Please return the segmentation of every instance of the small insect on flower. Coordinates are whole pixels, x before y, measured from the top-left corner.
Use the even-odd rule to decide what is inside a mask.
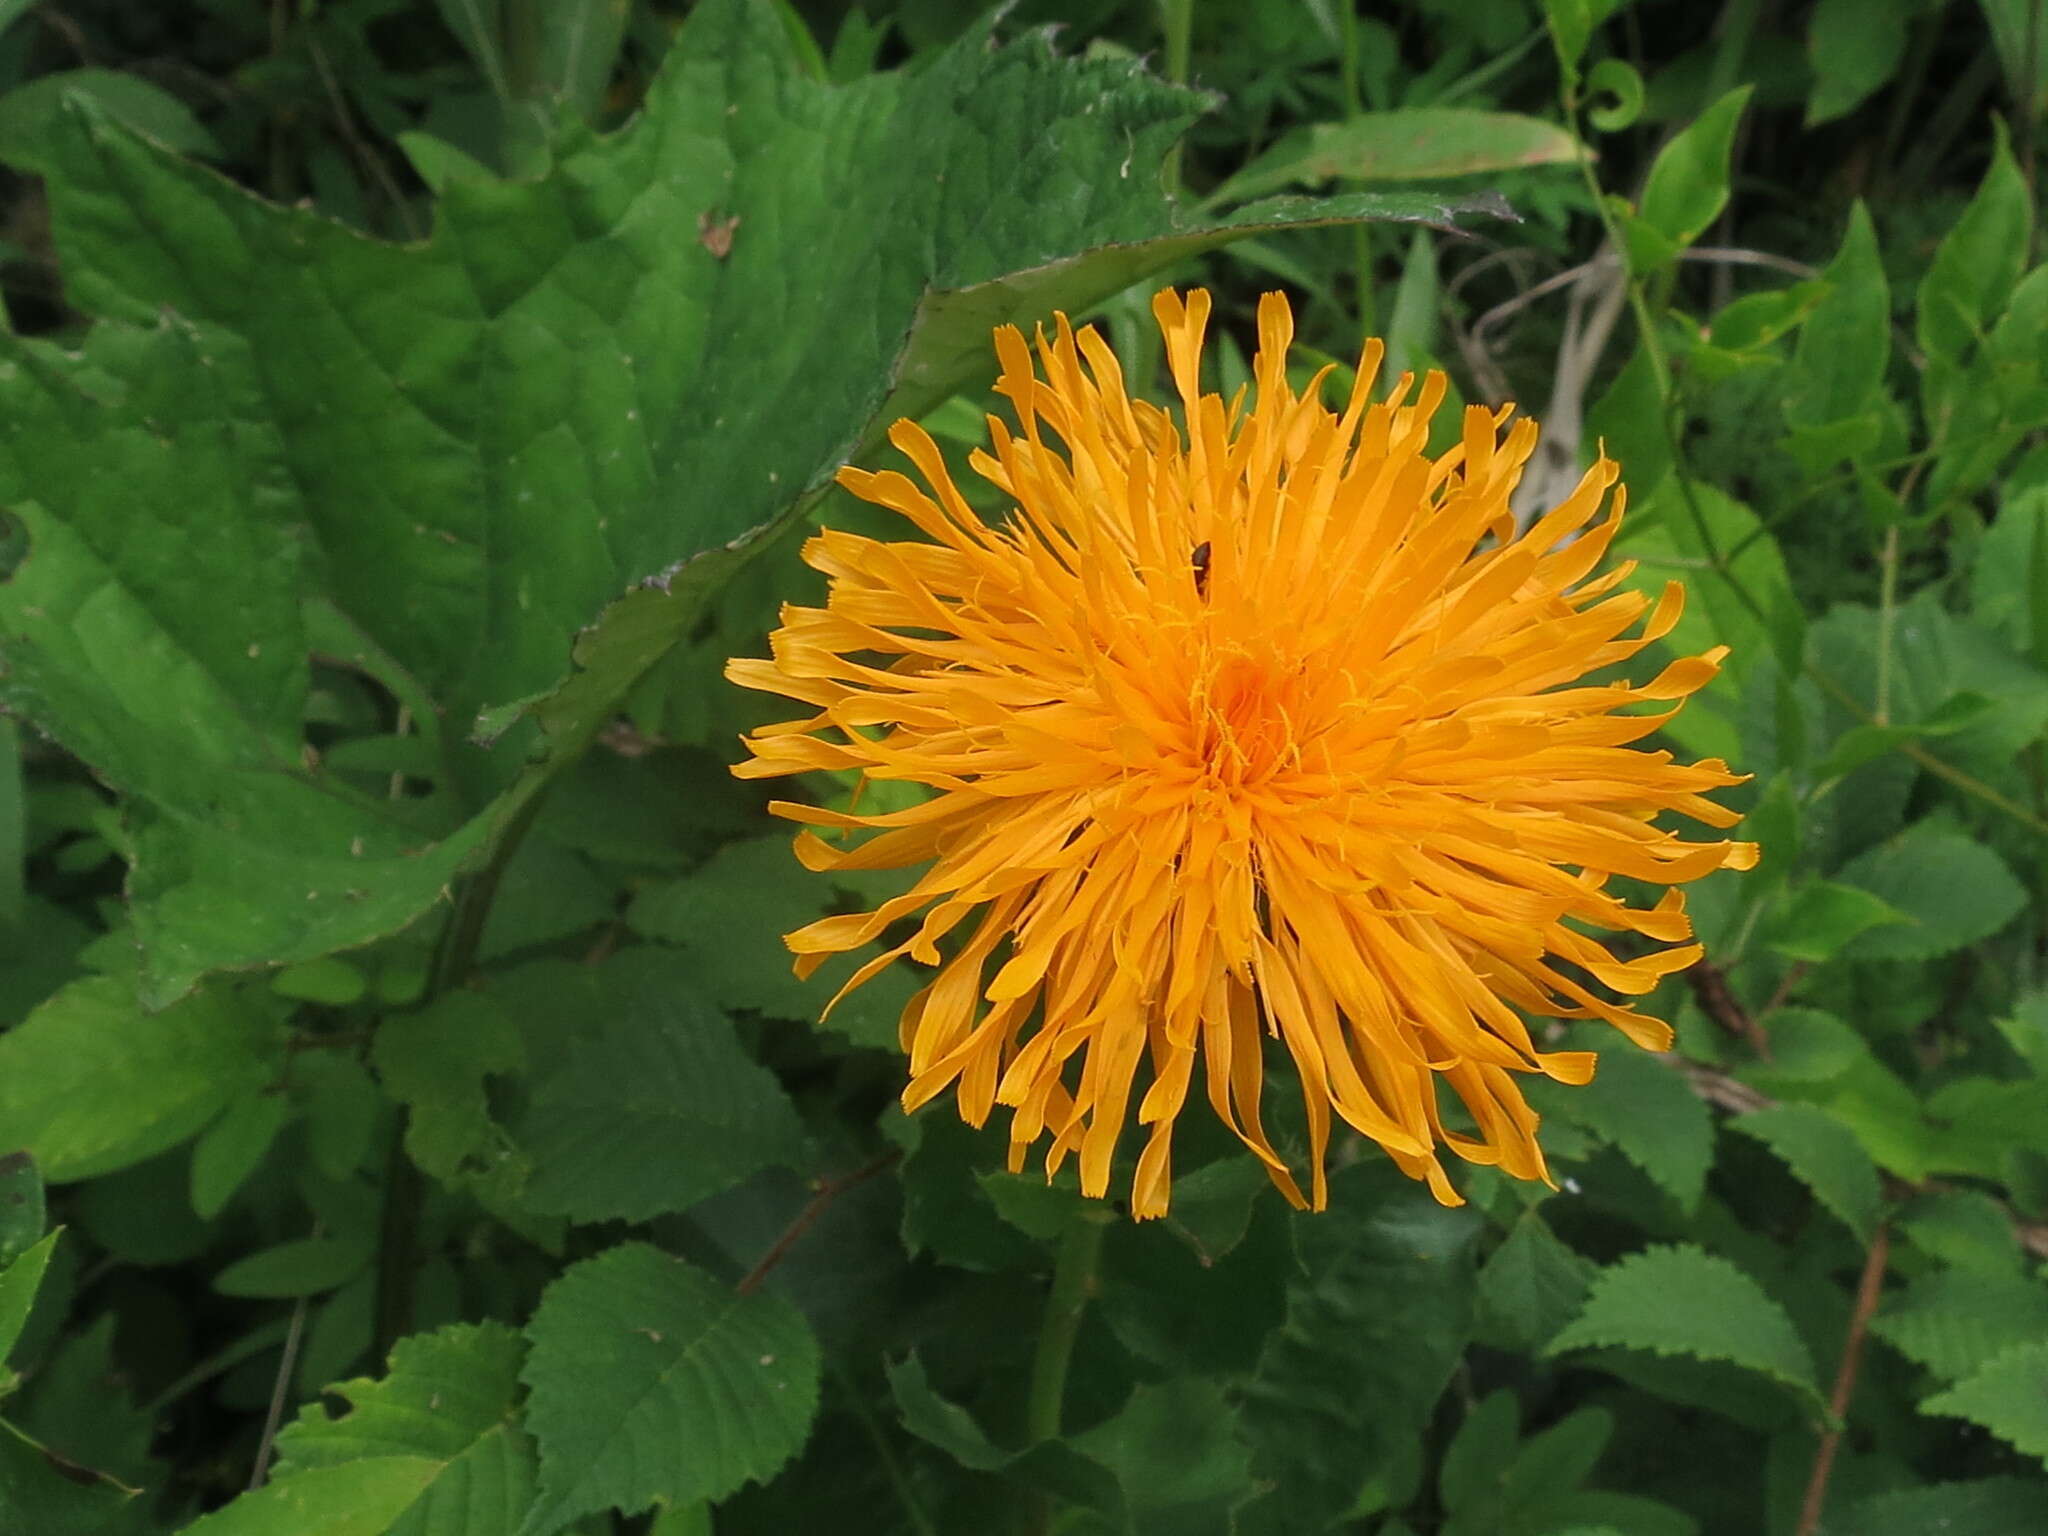
[[[799,700],[816,712],[751,735],[743,778],[832,770],[927,787],[921,803],[875,814],[780,802],[776,813],[850,838],[798,834],[796,857],[816,872],[925,866],[904,893],[863,914],[830,916],[787,936],[800,975],[914,920],[914,932],[852,973],[850,990],[902,956],[936,971],[901,1016],[911,1110],[950,1090],[970,1124],[1006,1107],[1013,1170],[1043,1137],[1048,1175],[1076,1155],[1084,1193],[1103,1197],[1131,1110],[1146,1132],[1130,1191],[1139,1218],[1168,1210],[1173,1130],[1198,1074],[1210,1105],[1296,1205],[1325,1204],[1327,1147],[1336,1119],[1371,1139],[1447,1204],[1458,1202],[1441,1151],[1527,1179],[1548,1177],[1518,1075],[1587,1082],[1593,1053],[1540,1050],[1523,1018],[1604,1020],[1642,1047],[1666,1049],[1671,1030],[1622,1003],[1697,959],[1678,884],[1756,860],[1750,844],[1686,841],[1653,823],[1665,811],[1724,829],[1738,818],[1705,795],[1740,781],[1719,760],[1687,764],[1637,745],[1670,716],[1629,707],[1681,701],[1713,677],[1724,650],[1673,661],[1644,681],[1585,682],[1671,632],[1683,600],[1675,583],[1654,600],[1625,586],[1627,566],[1596,574],[1624,510],[1616,466],[1602,457],[1560,506],[1520,528],[1507,506],[1537,432],[1506,409],[1467,408],[1458,441],[1432,459],[1426,442],[1446,381],[1405,376],[1373,401],[1382,345],[1369,341],[1341,410],[1322,403],[1327,370],[1296,394],[1285,371],[1293,319],[1280,294],[1262,300],[1251,403],[1201,391],[1199,372],[1209,295],[1155,297],[1180,416],[1128,396],[1115,356],[1093,329],[995,333],[1000,393],[1015,411],[970,464],[1013,508],[993,525],[970,508],[926,432],[900,420],[889,438],[921,476],[845,468],[842,485],[905,518],[923,537],[894,543],[828,529],[804,553],[830,580],[824,608],[785,607],[769,659],[731,662],[732,681]],[[1291,1059],[1306,1113],[1306,1196],[1260,1115],[1269,1038]],[[1645,910],[1610,889],[1618,876],[1668,889]]]

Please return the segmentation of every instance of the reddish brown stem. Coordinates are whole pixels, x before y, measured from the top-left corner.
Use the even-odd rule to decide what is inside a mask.
[[[863,1167],[836,1179],[820,1181],[815,1187],[812,1197],[736,1287],[738,1294],[747,1295],[755,1291],[836,1198],[891,1167],[903,1156],[900,1150],[892,1150]]]
[[[1771,1053],[1767,1035],[1735,996],[1722,972],[1708,961],[1698,961],[1684,972],[1685,978],[1702,1010],[1726,1032],[1745,1041],[1760,1060],[1770,1061]]]
[[[1834,1460],[1846,1427],[1846,1417],[1854,1392],[1863,1346],[1869,1323],[1879,1302],[1888,1261],[1889,1227],[1881,1223],[1875,1234],[1861,1275],[1830,1402],[1834,1423],[1823,1431],[1805,1494],[1795,1536],[1815,1536],[1819,1530]]]

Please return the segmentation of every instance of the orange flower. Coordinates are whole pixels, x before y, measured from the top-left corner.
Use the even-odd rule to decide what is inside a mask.
[[[916,932],[857,970],[848,990],[903,954],[938,971],[902,1015],[909,1110],[952,1088],[970,1124],[1008,1107],[1013,1170],[1043,1134],[1048,1174],[1077,1152],[1083,1192],[1102,1197],[1133,1098],[1148,1134],[1131,1187],[1137,1217],[1168,1209],[1171,1133],[1199,1066],[1209,1102],[1293,1203],[1322,1207],[1332,1112],[1455,1204],[1437,1149],[1529,1179],[1548,1177],[1517,1073],[1585,1083],[1594,1055],[1539,1050],[1521,1016],[1605,1020],[1647,1049],[1666,1049],[1671,1030],[1594,990],[1640,995],[1699,956],[1676,888],[1642,911],[1609,890],[1614,875],[1668,887],[1755,860],[1746,843],[1688,843],[1651,823],[1666,810],[1721,828],[1738,819],[1702,794],[1740,781],[1718,760],[1689,765],[1633,746],[1670,716],[1623,707],[1685,698],[1712,678],[1725,649],[1673,662],[1647,683],[1581,683],[1669,632],[1683,603],[1675,583],[1655,602],[1621,586],[1627,567],[1593,576],[1623,514],[1615,464],[1601,458],[1564,503],[1519,532],[1507,501],[1537,438],[1533,422],[1468,407],[1460,443],[1431,460],[1425,442],[1446,381],[1403,377],[1381,404],[1367,398],[1384,349],[1370,341],[1341,414],[1321,404],[1322,374],[1297,396],[1284,372],[1293,319],[1282,295],[1262,300],[1252,407],[1200,391],[1207,293],[1154,299],[1185,424],[1127,394],[1116,359],[1097,333],[1057,317],[1055,336],[994,333],[1015,432],[997,417],[972,465],[1015,509],[996,527],[970,509],[924,430],[899,420],[889,437],[924,479],[845,468],[840,483],[911,521],[925,540],[895,543],[826,530],[804,552],[831,581],[824,609],[785,607],[769,660],[732,661],[732,681],[802,701],[818,713],[755,732],[743,778],[837,769],[932,790],[912,808],[873,815],[777,802],[790,820],[873,835],[839,846],[802,831],[795,853],[813,871],[928,866],[907,891],[866,914],[827,917],[787,936],[799,975],[916,917]],[[1292,1056],[1307,1110],[1308,1200],[1260,1122],[1266,1036]],[[1440,1081],[1463,1102],[1472,1129],[1461,1133],[1439,1110]],[[1594,929],[1642,936],[1627,959],[1588,935]]]

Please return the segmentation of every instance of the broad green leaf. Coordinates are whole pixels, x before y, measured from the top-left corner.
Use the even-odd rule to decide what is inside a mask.
[[[1693,654],[1721,644],[1733,648],[1720,673],[1664,730],[1692,753],[1734,758],[1739,746],[1735,720],[1742,683],[1759,663],[1773,655],[1797,657],[1803,620],[1781,552],[1749,507],[1707,484],[1679,484],[1677,475],[1667,475],[1639,504],[1632,496],[1629,517],[1616,541],[1617,552],[1640,563],[1632,584],[1656,597],[1671,580],[1683,581],[1687,596],[1685,611],[1665,643],[1677,654]],[[1734,580],[1700,566],[1739,548],[1729,565]],[[1762,618],[1749,606],[1752,600],[1762,609]]]
[[[1907,1357],[1950,1382],[1972,1374],[2007,1348],[2048,1336],[2048,1285],[2016,1273],[1951,1267],[1918,1276],[1871,1321],[1872,1330]]]
[[[1971,578],[1972,613],[1977,622],[2003,637],[2012,650],[2041,664],[2048,644],[2048,483],[2009,483],[2001,489],[1998,513],[1978,545]]]
[[[1207,1378],[1186,1377],[1156,1384],[1140,1383],[1118,1414],[1069,1440],[1073,1448],[1111,1470],[1120,1484],[1138,1530],[1165,1533],[1228,1529],[1227,1510],[1252,1492],[1249,1455],[1222,1387]]]
[[[1981,0],[1979,6],[1989,24],[1993,41],[2005,70],[2010,94],[2015,102],[2032,102],[2036,121],[2048,102],[2048,51],[2040,46],[2039,0]]]
[[[1997,1020],[1996,1027],[2015,1051],[2038,1076],[2048,1078],[2048,990],[2037,989],[2024,994],[2014,1005],[2010,1014]]]
[[[1039,1499],[1049,1492],[1063,1499],[1121,1520],[1125,1507],[1116,1477],[1103,1465],[1062,1440],[1048,1440],[1015,1451],[997,1445],[966,1410],[942,1396],[931,1383],[922,1360],[913,1353],[900,1362],[884,1366],[890,1392],[906,1430],[971,1470],[1001,1475]]]
[[[1927,1098],[1927,1116],[1940,1131],[1933,1154],[1936,1171],[1969,1175],[1995,1181],[2004,1174],[2006,1154],[2018,1147],[2048,1155],[2048,1078],[2011,1081],[1966,1075],[1943,1085]]]
[[[1695,240],[1719,214],[1727,202],[1733,137],[1753,87],[1743,86],[1729,92],[1662,148],[1651,166],[1637,211],[1625,230],[1631,269],[1644,274],[1664,265]]]
[[[1497,1520],[1501,1501],[1500,1483],[1520,1436],[1520,1407],[1512,1390],[1496,1389],[1469,1409],[1445,1451],[1438,1473],[1439,1496],[1447,1513],[1469,1520],[1475,1512],[1473,1506],[1484,1505]]]
[[[540,989],[545,1013],[584,1024],[545,1056],[535,1049],[530,1105],[514,1131],[533,1168],[523,1199],[536,1210],[580,1220],[644,1220],[663,1211],[682,1210],[772,1164],[796,1165],[803,1159],[803,1136],[793,1108],[773,1076],[742,1051],[728,1017],[703,999],[692,960],[656,945],[626,951],[597,966],[552,965],[524,971],[525,989]],[[536,994],[530,990],[517,1006],[531,1017]]]
[[[1653,1247],[1606,1268],[1594,1281],[1582,1312],[1546,1346],[1546,1355],[1578,1349],[1612,1347],[1735,1365],[1791,1387],[1817,1408],[1821,1402],[1811,1356],[1783,1309],[1750,1277],[1727,1260],[1690,1245]]]
[[[1840,1518],[1839,1530],[1858,1536],[1975,1536],[2014,1536],[2036,1523],[2048,1493],[2048,1483],[2006,1476],[1896,1490],[1863,1498],[1850,1505]]]
[[[1712,1158],[1713,1129],[1711,1114],[1680,1073],[1633,1046],[1602,1050],[1594,1080],[1580,1088],[1532,1081],[1530,1100],[1543,1113],[1576,1122],[1613,1145],[1688,1212],[1697,1205]]]
[[[253,1253],[228,1265],[214,1277],[213,1288],[222,1295],[283,1298],[307,1296],[335,1289],[363,1271],[372,1254],[364,1244],[339,1237],[315,1237],[290,1241]]]
[[[402,1340],[394,1347],[385,1377],[346,1382],[326,1389],[346,1405],[337,1417],[320,1404],[309,1405],[279,1436],[272,1485],[282,1502],[300,1488],[307,1519],[331,1518],[343,1512],[328,1501],[334,1472],[351,1467],[365,1473],[385,1463],[397,1472],[394,1485],[412,1490],[396,1509],[386,1504],[386,1536],[500,1536],[514,1529],[533,1499],[535,1481],[534,1445],[517,1423],[518,1373],[525,1349],[519,1336],[500,1324],[461,1325]]]
[[[447,1182],[509,1150],[509,1140],[494,1126],[486,1093],[486,1077],[519,1073],[526,1062],[516,1023],[502,1004],[483,993],[465,990],[448,994],[417,1013],[392,1015],[379,1026],[371,1057],[387,1093],[412,1110],[406,1133],[407,1151],[422,1169]]]
[[[46,1450],[10,1424],[0,1420],[0,1509],[22,1530],[41,1536],[109,1536],[110,1532],[137,1529],[128,1518],[135,1511],[131,1502],[139,1491],[96,1472],[55,1462]]]
[[[0,158],[35,167],[40,163],[44,145],[67,96],[76,95],[91,102],[132,129],[176,152],[213,158],[223,156],[222,146],[181,100],[140,75],[99,68],[81,68],[42,75],[0,96]]]
[[[1319,123],[1284,139],[1235,174],[1211,196],[1211,203],[1235,202],[1287,188],[1320,185],[1338,177],[1367,182],[1435,181],[1537,165],[1575,163],[1579,152],[1575,138],[1559,125],[1520,114],[1456,108],[1408,108],[1394,111],[1360,113],[1340,121]]]
[[[79,1466],[89,1467],[131,1486],[160,1485],[165,1470],[150,1452],[158,1427],[154,1415],[133,1400],[132,1385],[115,1352],[116,1313],[106,1310],[89,1324],[60,1338],[48,1354],[37,1360],[21,1394],[8,1403],[8,1418],[52,1452]]]
[[[2018,1268],[2024,1255],[2008,1212],[1993,1198],[1979,1190],[1947,1189],[1920,1195],[1909,1203],[1899,1217],[1898,1228],[1917,1248],[1952,1265],[1996,1273],[2008,1273]]]
[[[2013,918],[2025,904],[2026,893],[1996,852],[1975,839],[1922,822],[1902,836],[1859,857],[1839,872],[1839,881],[1870,893],[1903,915],[1908,922],[1871,929],[1852,941],[1844,953],[1851,959],[1924,960],[1944,955],[1991,936]]]
[[[289,1479],[271,1482],[183,1528],[179,1536],[343,1536],[386,1536],[405,1512],[414,1507],[444,1469],[443,1464],[427,1456],[386,1456],[309,1469]]]
[[[631,9],[630,0],[571,0],[545,9],[545,22],[536,25],[535,84],[540,92],[560,96],[582,115],[594,115],[615,67]]]
[[[1869,213],[1860,201],[1852,206],[1841,246],[1821,278],[1826,294],[1802,327],[1782,386],[1786,421],[1796,428],[1818,429],[1866,414],[1881,395],[1891,342],[1889,289]]]
[[[830,878],[806,873],[796,861],[789,836],[779,834],[728,843],[692,872],[672,882],[643,886],[627,910],[627,921],[636,933],[680,949],[689,959],[695,986],[720,1007],[750,1010],[773,1017],[815,1022],[836,989],[817,978],[801,982],[791,973],[792,958],[782,936],[823,916],[835,896]]]
[[[1916,322],[1918,341],[1931,360],[1955,361],[1992,327],[2024,269],[2032,213],[2027,188],[2002,134],[1995,141],[1992,161],[1973,199],[1943,239],[1917,294]]]
[[[284,439],[262,414],[260,374],[244,343],[229,332],[165,316],[147,330],[101,324],[75,353],[26,342],[0,343],[0,399],[6,400],[0,483],[28,534],[31,552],[0,592],[0,625],[11,663],[0,694],[132,796],[131,915],[144,951],[143,993],[154,1007],[176,999],[205,969],[307,958],[397,927],[431,903],[489,827],[481,823],[438,845],[407,806],[369,795],[308,763],[300,739],[310,673],[300,603],[306,551]],[[204,508],[206,537],[194,538],[191,519]],[[175,223],[189,221],[196,205],[181,204]]]
[[[375,1133],[386,1101],[367,1070],[354,1056],[333,1052],[306,1053],[294,1066],[294,1077],[304,1094],[307,1147],[314,1170],[336,1182],[347,1180],[370,1162]]]
[[[1967,1379],[1919,1404],[1922,1412],[1964,1418],[1981,1425],[2027,1455],[2048,1461],[2048,1395],[2041,1387],[2048,1375],[2048,1341],[2036,1340],[2007,1349]]]
[[[1478,1293],[1485,1317],[1509,1347],[1531,1350],[1548,1342],[1580,1311],[1598,1267],[1560,1241],[1537,1211],[1524,1212],[1478,1272]]]
[[[579,1516],[615,1506],[633,1514],[660,1500],[676,1504],[721,1498],[748,1481],[769,1479],[804,1442],[817,1404],[820,1352],[802,1316],[773,1295],[739,1296],[689,1265],[644,1244],[627,1243],[573,1266],[548,1287],[526,1332],[531,1349],[521,1377],[530,1390],[527,1424],[540,1449],[540,1497],[520,1529],[524,1536],[544,1536]]]
[[[1912,921],[1881,899],[1866,890],[1824,879],[1803,883],[1771,920],[1765,935],[1770,948],[1793,959],[1816,963],[1829,960],[1858,935],[1875,928]]]
[[[47,1217],[44,1184],[34,1160],[28,1153],[16,1151],[0,1155],[0,1265],[7,1265],[38,1242],[44,1233]]]
[[[0,1039],[0,1124],[35,1156],[46,1180],[63,1183],[105,1174],[142,1161],[187,1139],[229,1104],[260,1089],[271,1070],[263,1019],[232,992],[201,993],[156,1014],[143,1013],[129,984],[110,976],[74,981]]]
[[[309,959],[390,933],[424,911],[694,625],[706,597],[876,429],[878,416],[934,403],[993,368],[989,325],[1092,304],[1180,258],[1262,230],[1369,217],[1442,218],[1498,199],[1367,198],[1260,205],[1218,225],[1184,221],[1159,189],[1157,167],[1202,100],[1123,61],[1059,59],[1042,36],[991,48],[986,25],[908,71],[834,87],[808,77],[774,6],[717,0],[692,8],[632,124],[608,138],[568,121],[532,180],[450,179],[428,240],[387,246],[303,210],[268,205],[73,103],[53,128],[44,165],[68,300],[100,318],[80,353],[16,342],[0,371],[0,495],[27,524],[30,551],[0,595],[0,629],[13,665],[4,694],[135,800],[131,899],[150,999],[167,1001],[211,969]],[[309,654],[406,699],[434,793],[398,801],[305,751]],[[460,32],[508,90],[490,18],[464,4]],[[494,748],[465,742],[468,725],[493,705]],[[553,756],[522,779],[536,744]]]
[[[1912,22],[1918,10],[1915,0],[1819,0],[1808,25],[1807,48],[1815,83],[1807,103],[1806,122],[1810,128],[1847,114],[1890,79],[1903,57]]]
[[[1606,1408],[1587,1406],[1528,1439],[1515,1451],[1502,1479],[1505,1501],[1511,1509],[1519,1510],[1565,1497],[1591,1474],[1615,1433],[1615,1415]]]
[[[1758,1139],[1778,1155],[1824,1207],[1844,1223],[1866,1245],[1875,1235],[1882,1200],[1877,1168],[1852,1131],[1824,1111],[1806,1104],[1782,1104],[1744,1114],[1730,1121],[1731,1128]]]
[[[53,1231],[0,1268],[0,1384],[5,1382],[5,1364],[26,1323],[51,1255],[55,1249],[59,1232]]]
[[[1242,1433],[1254,1448],[1254,1475],[1274,1489],[1239,1512],[1237,1529],[1245,1536],[1270,1536],[1319,1528],[1354,1506],[1369,1483],[1388,1488],[1420,1477],[1417,1437],[1465,1347],[1473,1316],[1474,1284],[1470,1250],[1479,1223],[1468,1211],[1438,1208],[1427,1194],[1400,1185],[1385,1166],[1364,1163],[1333,1175],[1330,1212],[1302,1219],[1297,1229],[1305,1276],[1288,1287],[1286,1322],[1267,1338],[1253,1377],[1240,1391]]]
[[[203,1221],[214,1218],[261,1163],[290,1116],[290,1102],[279,1092],[257,1092],[237,1100],[198,1138],[193,1151],[191,1185],[193,1210]]]
[[[337,958],[329,956],[303,962],[280,971],[271,980],[272,989],[280,996],[335,1007],[346,1007],[360,1000],[366,990],[366,978],[357,967]]]

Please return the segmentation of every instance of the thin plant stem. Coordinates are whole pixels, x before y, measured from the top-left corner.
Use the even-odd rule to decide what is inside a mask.
[[[1878,644],[1876,658],[1874,716],[1876,724],[1883,726],[1891,724],[1890,706],[1893,642],[1897,603],[1897,576],[1899,560],[1898,526],[1894,523],[1887,526],[1880,558],[1880,599]]]
[[[261,1488],[266,1480],[292,1379],[296,1371],[309,1307],[309,1298],[302,1295],[295,1300],[283,1345],[282,1354],[253,1463],[248,1487],[251,1491]],[[322,1223],[315,1221],[311,1235],[316,1239],[322,1235]]]
[[[1093,1293],[1107,1218],[1104,1212],[1092,1206],[1075,1214],[1062,1239],[1032,1363],[1026,1420],[1027,1442],[1034,1444],[1057,1437],[1060,1432],[1066,1383],[1073,1350],[1089,1298]]]
[[[867,1435],[910,1528],[919,1536],[939,1536],[938,1530],[919,1500],[885,1431],[863,1393],[843,1365],[835,1363],[828,1368],[849,1410]]]
[[[1158,0],[1166,78],[1177,85],[1187,85],[1191,61],[1191,40],[1194,0]],[[1171,193],[1178,194],[1182,184],[1182,145],[1177,141],[1166,155],[1163,177]]]
[[[819,1181],[815,1186],[812,1197],[750,1271],[737,1283],[736,1290],[741,1296],[753,1293],[831,1204],[842,1194],[892,1167],[901,1157],[901,1151],[893,1149],[853,1172],[836,1179]]]
[[[1875,1234],[1862,1272],[1829,1404],[1833,1422],[1823,1431],[1805,1493],[1795,1536],[1815,1536],[1819,1532],[1833,1465],[1845,1428],[1844,1421],[1854,1393],[1863,1345],[1869,1324],[1880,1299],[1888,1261],[1889,1227],[1881,1223]]]
[[[402,1104],[395,1109],[386,1156],[385,1195],[381,1221],[374,1309],[374,1357],[380,1360],[411,1330],[414,1274],[417,1264],[417,1229],[425,1188],[422,1175],[404,1148],[409,1115]],[[545,787],[531,790],[501,829],[488,863],[461,882],[435,954],[422,1007],[467,983],[495,896],[505,870],[538,813],[545,796]]]

